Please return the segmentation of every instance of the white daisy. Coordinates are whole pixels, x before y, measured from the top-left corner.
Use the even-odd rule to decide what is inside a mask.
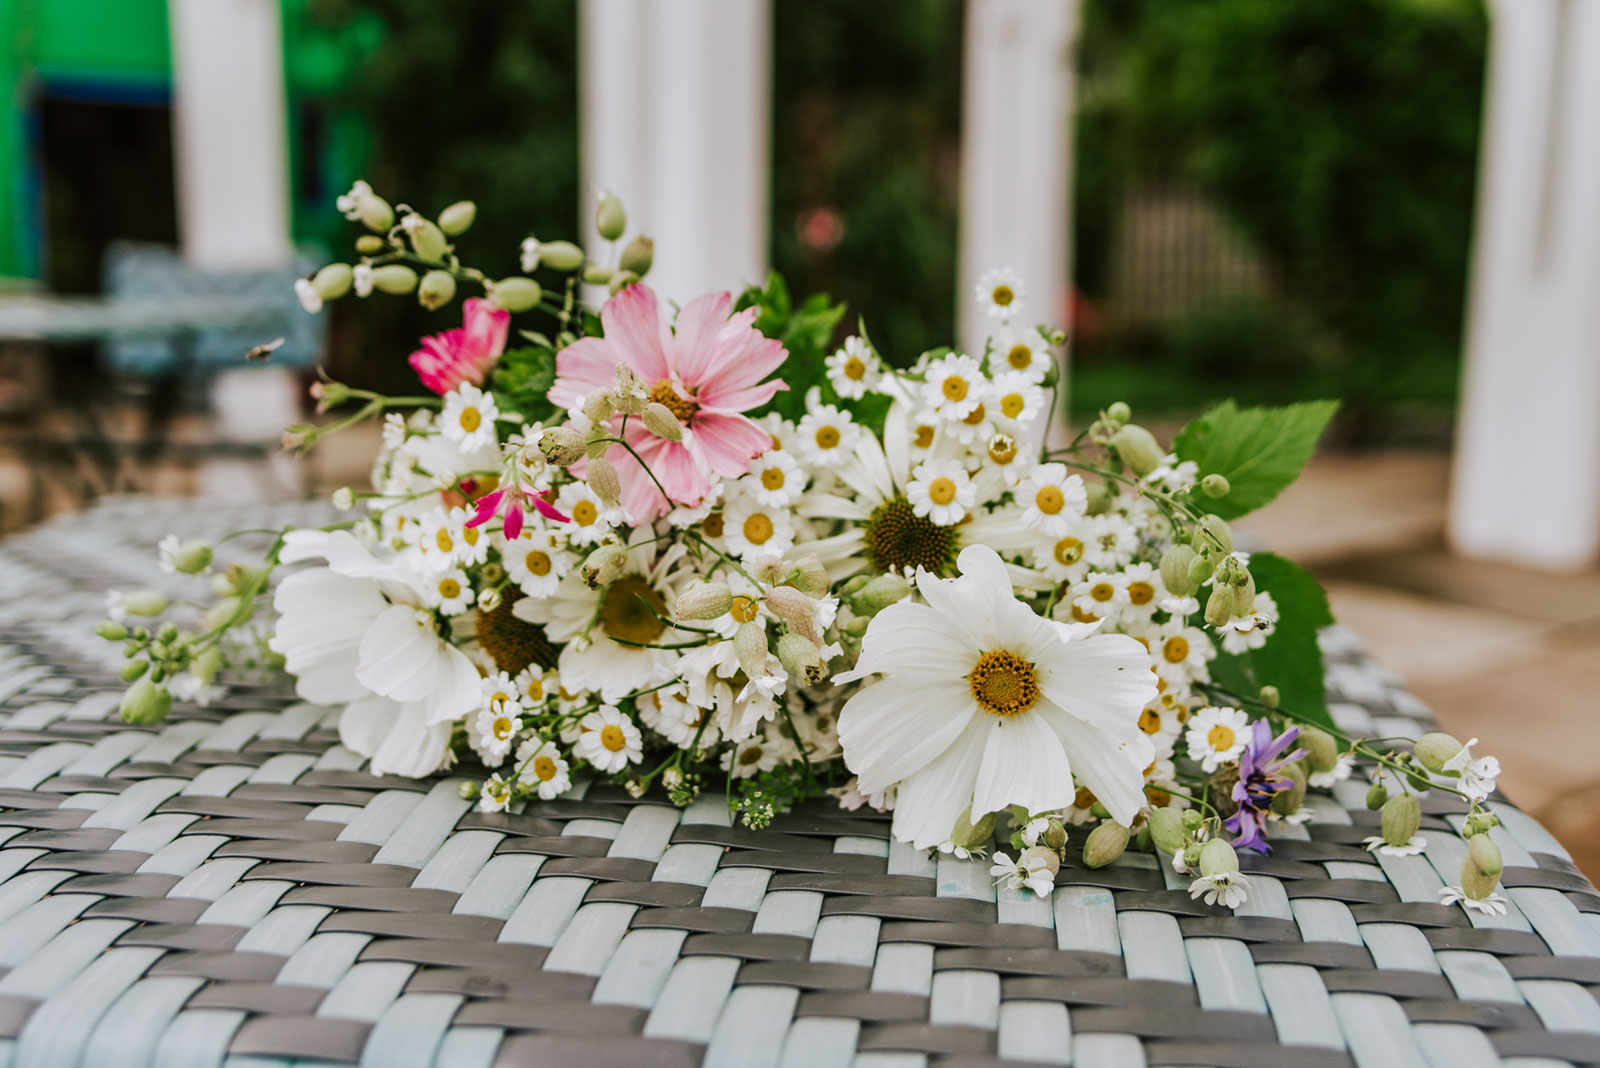
[[[1123,572],[1127,603],[1122,609],[1121,617],[1124,622],[1147,623],[1159,606],[1159,602],[1165,595],[1159,572],[1153,565],[1143,562],[1130,564]]]
[[[469,736],[487,767],[498,767],[504,761],[515,735],[522,728],[521,719],[514,714],[517,706],[509,704],[482,708],[472,722],[473,730]]]
[[[1183,618],[1175,618],[1160,626],[1152,642],[1152,651],[1157,674],[1171,685],[1185,687],[1196,681],[1209,681],[1209,663],[1217,654],[1215,646],[1201,629],[1186,625]]]
[[[1128,599],[1126,579],[1121,572],[1090,572],[1082,580],[1073,584],[1068,593],[1074,613],[1073,618],[1081,622],[1104,620],[1116,622]]]
[[[518,700],[528,710],[537,710],[557,693],[559,686],[559,678],[554,670],[547,671],[536,664],[531,664],[514,678],[513,682]]]
[[[416,524],[416,540],[413,544],[414,556],[421,571],[445,571],[458,565],[465,542],[464,529],[465,513],[458,509],[445,510],[441,507],[436,507],[424,514]]]
[[[837,394],[845,399],[859,399],[867,392],[876,388],[878,373],[877,359],[864,338],[853,336],[846,339],[842,347],[825,360],[828,380]]]
[[[935,460],[926,461],[916,469],[906,491],[906,496],[916,516],[928,518],[938,526],[952,526],[964,519],[976,502],[976,491],[965,468],[956,460]]]
[[[978,360],[962,354],[952,354],[932,361],[928,367],[922,390],[923,401],[947,424],[959,423],[979,408],[988,385]]]
[[[1201,876],[1191,883],[1189,890],[1192,899],[1204,898],[1206,905],[1220,904],[1235,911],[1246,902],[1248,895],[1248,879],[1243,873],[1236,871],[1224,871],[1211,876]]]
[[[1049,536],[1058,538],[1070,533],[1077,519],[1083,518],[1087,505],[1087,491],[1080,476],[1069,472],[1065,465],[1058,463],[1043,463],[1034,468],[1020,484],[1017,491],[1017,503],[1022,508],[1021,521],[1027,526]]]
[[[1004,325],[993,335],[990,353],[991,370],[997,374],[1017,374],[1036,384],[1044,379],[1052,364],[1052,358],[1047,340],[1034,328],[1015,328]]]
[[[725,770],[730,770],[734,779],[748,778],[777,767],[781,761],[782,749],[776,736],[769,731],[762,731],[724,751],[720,760],[720,766]]]
[[[1494,756],[1485,756],[1474,760],[1469,749],[1479,741],[1475,737],[1466,742],[1458,753],[1443,764],[1443,771],[1460,775],[1458,786],[1472,801],[1483,802],[1495,790],[1497,777],[1501,772],[1500,762]]]
[[[1137,525],[1124,516],[1111,513],[1084,518],[1090,535],[1085,539],[1086,557],[1091,567],[1102,570],[1109,570],[1120,567],[1130,562],[1140,546],[1140,533]]]
[[[1077,583],[1090,571],[1085,538],[1088,532],[1080,521],[1071,531],[1053,539],[1036,543],[1032,549],[1034,566],[1055,582]]]
[[[447,616],[459,615],[474,604],[473,589],[466,573],[459,569],[453,569],[432,576],[422,590],[423,603]]]
[[[1186,734],[1186,743],[1190,757],[1200,761],[1203,770],[1208,773],[1215,772],[1220,765],[1235,760],[1242,754],[1249,732],[1249,717],[1241,709],[1228,707],[1208,707],[1200,710],[1192,716]]]
[[[610,774],[621,771],[630,763],[638,763],[642,757],[642,740],[639,730],[630,719],[614,706],[607,705],[582,717],[579,723],[580,731],[577,742],[577,753],[601,772]]]
[[[1411,837],[1404,845],[1390,845],[1382,835],[1369,836],[1363,840],[1364,847],[1370,852],[1394,856],[1416,855],[1425,851],[1427,843],[1425,837],[1419,834]]]
[[[850,413],[828,404],[812,404],[796,429],[794,440],[799,456],[809,465],[826,468],[835,468],[850,459],[862,434],[862,428],[855,423]]]
[[[988,270],[980,278],[976,286],[976,298],[989,316],[1004,321],[1009,321],[1021,312],[1025,295],[1025,288],[1022,279],[1009,267]]]
[[[723,512],[723,537],[727,551],[748,561],[762,555],[781,555],[793,546],[795,534],[791,512],[787,508],[764,505],[751,495],[739,494],[728,501]]]
[[[1015,436],[1002,432],[997,432],[989,437],[976,453],[983,462],[985,471],[993,471],[999,475],[1003,486],[1012,487],[1019,485],[1030,472],[1031,464]]]
[[[1018,427],[1026,427],[1044,414],[1046,406],[1044,391],[1026,372],[1008,372],[994,378],[991,390],[993,414]]]
[[[499,416],[493,395],[468,382],[464,382],[445,397],[440,420],[440,433],[465,453],[497,445],[495,422]]]
[[[1439,893],[1441,904],[1448,906],[1460,903],[1465,909],[1474,910],[1489,916],[1505,916],[1507,912],[1508,898],[1497,892],[1491,892],[1486,898],[1476,899],[1467,895],[1460,886],[1448,886],[1440,888]]]
[[[847,764],[869,795],[899,783],[893,834],[921,849],[946,841],[958,815],[969,805],[976,816],[1017,804],[1032,812],[1059,810],[1072,801],[1074,775],[1126,826],[1144,806],[1142,771],[1153,758],[1153,746],[1137,726],[1138,711],[1156,695],[1145,649],[1127,636],[1097,634],[1042,619],[1012,594],[1010,574],[994,549],[975,544],[960,552],[958,578],[942,579],[920,572],[916,582],[926,604],[904,601],[880,611],[869,624],[855,670],[834,677],[839,684],[877,674],[886,676],[853,694],[840,716],[839,735]]]
[[[562,486],[557,495],[555,507],[571,519],[562,529],[571,544],[582,546],[599,544],[615,527],[629,523],[628,513],[619,506],[608,507],[587,483],[574,481]]]
[[[1054,873],[1050,870],[1048,859],[1041,853],[1026,851],[1016,859],[1005,853],[996,853],[989,874],[1007,890],[1031,890],[1040,897],[1048,897],[1054,890]]]
[[[686,749],[694,745],[708,749],[718,741],[718,731],[715,725],[707,720],[710,710],[696,705],[688,699],[686,685],[678,684],[652,693],[638,699],[637,706],[640,716],[650,728],[679,748]]]
[[[739,480],[741,490],[750,494],[762,505],[774,508],[786,508],[793,505],[805,490],[806,476],[791,454],[781,449],[770,449],[753,460],[748,474]]]
[[[521,782],[535,788],[541,800],[550,800],[559,796],[571,788],[568,762],[562,757],[554,742],[534,737],[523,742],[516,752],[517,776]]]
[[[477,808],[484,812],[500,812],[508,809],[512,799],[512,783],[497,774],[492,776],[482,784]]]
[[[501,560],[509,576],[527,596],[538,599],[551,596],[571,567],[572,557],[565,549],[565,539],[562,534],[531,525],[524,527],[516,540],[503,543],[500,548]]]

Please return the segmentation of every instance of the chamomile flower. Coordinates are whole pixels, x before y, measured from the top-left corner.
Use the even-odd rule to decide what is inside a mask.
[[[763,504],[752,495],[740,494],[728,501],[723,513],[723,536],[727,551],[746,559],[772,554],[780,555],[793,546],[795,535],[791,511],[783,507],[773,507]]]
[[[460,530],[454,555],[455,562],[463,566],[481,564],[486,561],[490,543],[486,532],[479,527],[466,525],[470,516],[466,509],[458,507],[450,510],[450,519],[455,529]]]
[[[832,405],[811,405],[811,410],[801,419],[794,436],[799,457],[810,466],[834,469],[848,460],[853,454],[862,431],[850,414]]]
[[[527,709],[536,710],[557,693],[559,688],[559,678],[553,670],[547,671],[536,664],[531,664],[516,676],[513,682],[518,700]]]
[[[952,354],[932,361],[927,368],[926,378],[922,388],[923,400],[945,424],[958,423],[974,412],[981,404],[987,385],[978,360],[962,354]]]
[[[804,473],[792,455],[781,449],[771,449],[753,460],[748,474],[741,479],[739,485],[762,505],[775,508],[786,508],[794,504],[804,492],[806,480]]]
[[[511,803],[513,792],[513,784],[496,773],[482,784],[477,808],[484,812],[497,812],[506,811]]]
[[[611,774],[623,770],[629,763],[638,763],[642,757],[642,737],[636,725],[615,706],[607,705],[584,716],[579,722],[580,732],[577,742],[577,753],[602,773]]]
[[[1002,432],[996,432],[988,438],[979,454],[985,469],[998,475],[1003,485],[1014,488],[1030,473],[1031,465],[1015,436]]]
[[[942,436],[937,415],[931,411],[924,411],[908,426],[909,438],[907,456],[910,463],[918,463],[937,454],[940,450]]]
[[[1060,537],[1069,533],[1077,519],[1083,517],[1087,506],[1087,493],[1081,478],[1059,463],[1044,463],[1033,469],[1017,489],[1017,502],[1022,509],[1021,520],[1026,526],[1053,537]]]
[[[457,509],[447,511],[440,507],[422,516],[418,524],[413,557],[424,572],[446,571],[460,564],[465,538],[465,513]]]
[[[1124,516],[1112,513],[1086,517],[1089,536],[1085,540],[1085,556],[1091,567],[1103,570],[1118,568],[1130,562],[1140,546],[1140,537],[1137,525]]]
[[[1185,625],[1184,618],[1176,617],[1161,625],[1151,642],[1151,649],[1157,674],[1171,686],[1186,687],[1193,682],[1210,681],[1208,662],[1216,656],[1216,647],[1201,629]]]
[[[1038,330],[1031,328],[1020,329],[1007,326],[999,329],[993,337],[989,355],[991,368],[998,373],[1017,374],[1036,384],[1042,382],[1053,363],[1047,340]]]
[[[1220,765],[1237,759],[1243,751],[1249,735],[1249,718],[1241,709],[1228,707],[1210,707],[1199,710],[1192,716],[1186,734],[1186,743],[1190,757],[1200,761],[1203,770],[1208,773],[1215,772]]]
[[[524,784],[535,789],[541,800],[550,800],[559,796],[571,788],[568,762],[564,759],[554,742],[534,737],[526,740],[519,747],[516,754],[517,777]]]
[[[542,599],[553,595],[562,579],[571,568],[572,558],[565,550],[563,534],[532,526],[525,526],[517,539],[505,542],[501,548],[501,560],[513,582],[529,597]]]
[[[1128,600],[1121,613],[1123,622],[1147,623],[1152,617],[1165,593],[1159,573],[1153,565],[1143,562],[1131,564],[1124,570],[1125,588]]]
[[[425,605],[436,609],[446,616],[459,615],[474,604],[474,592],[467,574],[459,569],[452,569],[440,573],[427,580],[423,585],[422,598]]]
[[[625,525],[628,521],[627,513],[620,507],[607,506],[587,483],[574,481],[562,486],[557,495],[556,508],[571,519],[563,531],[572,545],[591,546],[601,542],[617,525]]]
[[[849,399],[859,399],[867,392],[876,388],[878,373],[878,360],[865,340],[857,335],[846,339],[842,347],[826,359],[825,364],[829,381],[836,393],[841,397]]]
[[[1120,572],[1090,572],[1081,580],[1073,585],[1068,592],[1074,612],[1074,618],[1083,622],[1098,620],[1116,621],[1127,602],[1126,581]]]
[[[641,697],[636,701],[640,716],[650,728],[682,750],[695,746],[707,749],[716,744],[718,737],[717,727],[706,719],[712,712],[688,700],[686,685],[680,683]]]
[[[1081,522],[1059,537],[1036,543],[1033,549],[1034,566],[1055,582],[1066,582],[1075,583],[1081,581],[1090,569],[1085,538],[1089,532],[1083,530]]]
[[[765,730],[737,743],[734,747],[723,752],[720,763],[723,770],[730,770],[733,777],[737,779],[748,778],[777,767],[781,760],[782,751],[776,735],[769,731]]]
[[[522,726],[521,718],[516,714],[521,708],[513,702],[505,701],[481,709],[472,722],[473,729],[468,735],[487,767],[497,767],[503,762],[510,749],[513,739]]]
[[[944,421],[943,428],[950,440],[969,447],[988,440],[995,433],[996,424],[989,407],[985,402],[993,400],[989,385],[986,381],[981,387],[978,404],[963,418],[957,421]]]
[[[1011,267],[987,270],[980,278],[976,286],[976,298],[989,317],[1008,322],[1021,312],[1025,295],[1024,282]]]
[[[497,445],[495,423],[499,414],[493,395],[468,382],[464,382],[456,389],[445,395],[440,421],[440,433],[465,453]]]
[[[994,378],[991,391],[993,414],[1019,427],[1026,427],[1043,415],[1046,407],[1043,389],[1024,372],[1007,372]]]
[[[924,462],[914,471],[905,493],[915,515],[929,519],[938,526],[952,526],[964,519],[976,502],[976,490],[965,468],[958,461],[934,459]]]

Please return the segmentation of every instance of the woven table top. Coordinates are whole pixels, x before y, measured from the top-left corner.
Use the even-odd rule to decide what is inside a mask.
[[[119,651],[92,635],[108,587],[187,589],[156,569],[153,544],[170,529],[192,536],[322,519],[318,508],[204,508],[192,503],[121,498],[0,543],[0,1066],[300,1065],[852,1065],[868,1068],[991,1064],[1321,1066],[1600,1064],[1600,896],[1539,824],[1496,798],[1510,915],[1496,919],[1437,904],[1439,887],[1456,881],[1464,843],[1453,834],[1430,834],[1425,855],[1375,858],[1359,845],[1378,822],[1365,808],[1364,768],[1334,793],[1308,797],[1314,820],[1275,830],[1271,857],[1245,860],[1253,895],[1237,916],[1189,899],[1183,878],[1136,852],[1099,871],[1064,864],[1052,899],[994,889],[985,864],[933,857],[889,841],[887,818],[811,804],[759,832],[732,827],[720,795],[681,810],[599,785],[510,814],[481,814],[458,795],[459,780],[375,778],[337,740],[337,710],[307,706],[281,685],[243,686],[206,710],[180,704],[162,726],[131,729],[117,719]],[[1347,731],[1373,736],[1413,734],[1431,717],[1342,630],[1326,634],[1335,716]],[[1424,803],[1423,833],[1460,819],[1461,808],[1437,792]],[[243,559],[261,544],[224,546]]]

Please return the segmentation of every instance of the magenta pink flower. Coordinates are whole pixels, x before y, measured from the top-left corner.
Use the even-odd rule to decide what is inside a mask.
[[[743,413],[766,403],[778,391],[789,387],[780,380],[761,381],[780,366],[788,354],[780,342],[761,335],[751,325],[758,312],[752,308],[730,315],[733,299],[727,291],[697,297],[680,311],[673,328],[663,319],[655,293],[641,283],[626,288],[606,302],[601,311],[604,338],[581,338],[557,355],[557,378],[548,398],[562,408],[578,407],[593,390],[615,386],[615,366],[623,361],[648,385],[652,397],[674,411],[686,427],[682,442],[669,442],[650,433],[637,418],[628,421],[625,438],[663,485],[671,500],[667,501],[638,463],[618,445],[607,454],[622,478],[623,505],[638,523],[668,512],[675,503],[696,506],[711,488],[713,476],[733,479],[748,471],[751,459],[771,447],[771,436]]]
[[[481,386],[487,373],[503,352],[507,341],[510,315],[507,311],[495,307],[486,300],[474,298],[464,301],[464,326],[422,339],[421,348],[409,356],[409,363],[416,370],[425,386],[441,396],[450,392],[465,381]]]
[[[558,510],[548,499],[548,491],[543,495],[526,491],[520,487],[514,487],[508,490],[498,489],[487,494],[473,502],[474,515],[464,526],[473,527],[481,525],[497,514],[503,512],[503,534],[509,540],[516,540],[524,526],[526,508],[531,507],[545,517],[561,523],[570,522],[570,518]]]

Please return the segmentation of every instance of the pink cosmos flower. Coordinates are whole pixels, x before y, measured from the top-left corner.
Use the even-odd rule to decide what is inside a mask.
[[[581,338],[557,355],[557,379],[549,393],[550,401],[565,409],[577,407],[596,389],[614,387],[616,364],[624,361],[651,389],[651,398],[673,410],[685,427],[682,442],[669,442],[650,433],[639,419],[628,420],[625,439],[637,451],[671,497],[669,502],[626,450],[614,445],[608,454],[621,476],[624,506],[637,523],[665,514],[674,504],[697,505],[711,488],[713,477],[735,478],[747,472],[751,459],[771,447],[771,436],[742,413],[766,403],[777,391],[788,388],[782,380],[761,381],[780,366],[788,354],[781,342],[764,337],[751,326],[758,312],[752,308],[730,315],[734,298],[726,292],[703,295],[684,306],[671,328],[662,315],[655,292],[638,283],[614,295],[601,309],[604,338]]]
[[[464,301],[464,326],[422,339],[420,350],[411,354],[409,361],[427,388],[442,396],[452,391],[463,382],[481,385],[487,373],[505,349],[508,334],[510,314],[506,311],[495,307],[486,300],[474,298]]]

